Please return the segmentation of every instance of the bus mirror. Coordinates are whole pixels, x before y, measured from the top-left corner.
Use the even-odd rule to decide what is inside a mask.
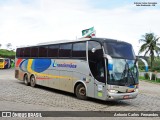
[[[135,65],[138,61],[138,58],[135,59]]]
[[[92,50],[92,53],[95,53],[96,49],[97,48],[92,48],[91,52]]]

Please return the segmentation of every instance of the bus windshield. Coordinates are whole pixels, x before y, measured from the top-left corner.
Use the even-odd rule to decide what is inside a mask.
[[[135,60],[119,59],[117,59],[113,58],[113,68],[112,72],[109,73],[109,81],[108,79],[107,83],[113,85],[128,86],[134,85],[138,84],[138,69],[136,65],[135,64]]]
[[[105,48],[105,53],[109,55],[114,58],[119,58],[130,59],[134,60],[132,59],[136,59],[135,54],[134,54],[132,46],[130,44],[122,42],[107,42],[104,44]]]
[[[111,56],[112,58],[113,63],[113,67],[112,71],[109,71],[109,78],[107,82],[109,84],[114,85],[127,86],[134,85],[138,83],[138,71],[137,67],[135,63],[136,59],[132,46],[133,45],[123,42],[119,42],[115,41],[117,42],[106,42],[104,46],[105,46],[105,53]]]
[[[4,62],[4,60],[2,59],[0,59],[0,62]]]

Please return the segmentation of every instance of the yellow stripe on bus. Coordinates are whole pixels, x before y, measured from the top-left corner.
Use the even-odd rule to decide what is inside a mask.
[[[44,76],[52,78],[66,79],[72,79],[72,80],[76,79],[76,78],[65,76],[57,76],[48,74],[40,73],[33,71],[31,68],[33,61],[33,59],[29,59],[28,62],[27,68],[28,72],[32,73],[30,74],[35,74],[35,75],[44,77]]]

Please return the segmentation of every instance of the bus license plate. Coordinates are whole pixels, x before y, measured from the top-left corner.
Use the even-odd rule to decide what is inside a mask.
[[[124,97],[123,95],[123,99],[128,99],[129,97],[129,95],[125,95]]]

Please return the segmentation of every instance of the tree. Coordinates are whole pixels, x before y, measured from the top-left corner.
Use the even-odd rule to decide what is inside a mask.
[[[139,42],[143,42],[142,46],[140,48],[139,53],[145,52],[144,56],[149,53],[149,54],[151,58],[151,67],[152,69],[152,65],[154,61],[155,57],[155,55],[158,55],[159,57],[160,51],[160,43],[158,43],[158,41],[160,37],[155,36],[154,33],[147,33],[144,35],[143,36],[144,39],[140,39]]]
[[[2,45],[3,44],[0,44],[0,49]]]

